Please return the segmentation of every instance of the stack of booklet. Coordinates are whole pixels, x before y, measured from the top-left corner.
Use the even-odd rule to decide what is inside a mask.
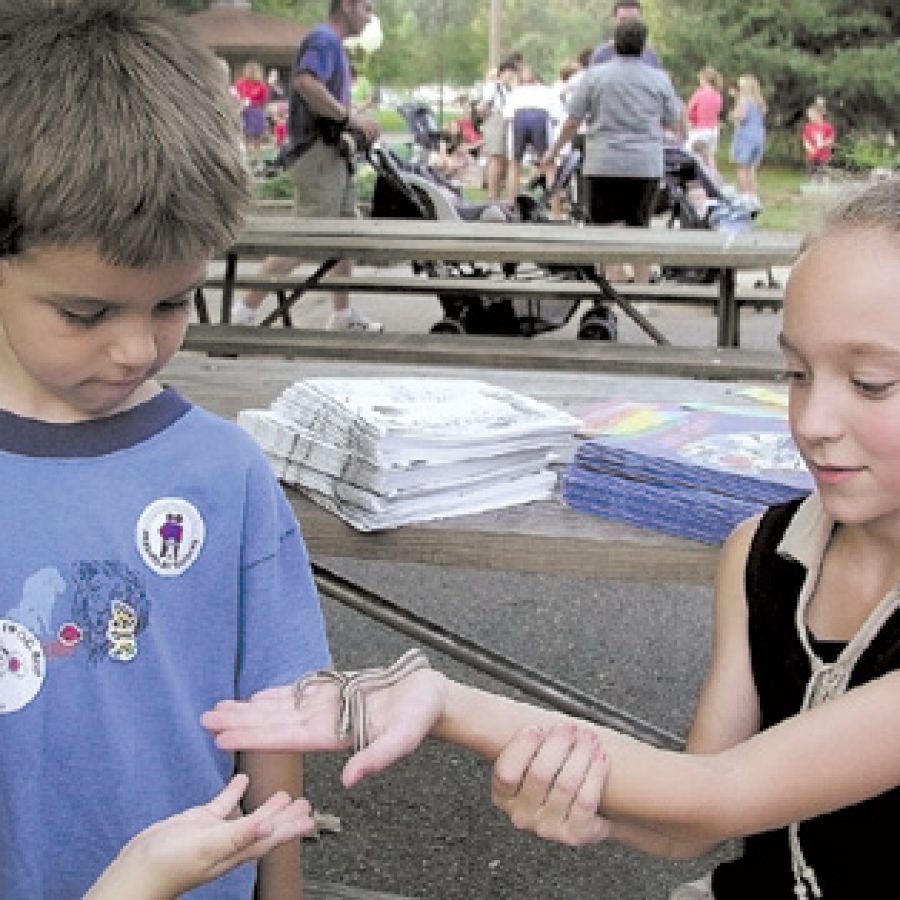
[[[784,411],[762,406],[721,406],[705,404],[652,404],[614,401],[592,409],[581,432],[594,435],[580,446],[562,478],[562,496],[575,509],[707,543],[720,543],[739,522],[769,506],[809,492],[813,482],[790,436]]]
[[[570,443],[580,420],[552,407],[511,391],[472,380],[428,378],[310,379],[291,384],[266,410],[245,410],[238,415],[238,424],[256,437],[282,482],[296,487],[361,531],[379,530],[420,521],[477,512],[543,499],[552,493],[558,476],[549,466],[555,450]]]

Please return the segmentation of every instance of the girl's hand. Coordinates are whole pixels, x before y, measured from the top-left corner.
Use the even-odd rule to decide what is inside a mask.
[[[157,823],[142,831],[127,844],[86,896],[86,900],[101,900],[128,897],[132,900],[148,898],[174,897],[222,876],[243,863],[258,859],[280,844],[312,832],[315,826],[306,799],[293,800],[285,793],[280,791],[249,815],[241,815],[239,804],[248,784],[247,775],[235,775],[219,795],[209,802]]]
[[[537,728],[525,728],[515,736],[497,758],[493,767],[492,798],[493,804],[506,813],[516,828],[530,831],[542,838],[574,847],[605,840],[611,833],[611,823],[597,814],[609,768],[608,761],[593,730],[570,721],[555,726],[545,733]]]
[[[293,686],[285,686],[262,692],[247,702],[224,701],[202,716],[202,724],[215,734],[217,746],[225,750],[299,751],[304,752],[345,750],[350,748],[350,739],[337,737],[340,701],[338,684],[330,682],[317,682],[307,686],[297,701]],[[444,710],[446,686],[444,676],[430,669],[420,669],[407,675],[395,684],[368,692],[366,702],[369,745],[351,757],[344,769],[342,780],[346,787],[351,787],[368,775],[379,772],[416,749],[425,738]]]

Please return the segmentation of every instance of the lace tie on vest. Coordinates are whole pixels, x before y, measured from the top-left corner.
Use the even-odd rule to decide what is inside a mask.
[[[822,704],[846,692],[856,663],[874,639],[886,621],[900,605],[900,586],[895,587],[885,595],[838,657],[834,663],[826,664],[816,655],[811,646],[806,626],[806,609],[814,591],[818,576],[805,582],[796,611],[796,624],[798,636],[810,662],[811,672],[804,694],[801,712]],[[799,822],[790,823],[788,831],[792,868],[795,882],[794,891],[799,900],[807,900],[810,889],[815,898],[824,897],[814,870],[806,861],[799,838]]]

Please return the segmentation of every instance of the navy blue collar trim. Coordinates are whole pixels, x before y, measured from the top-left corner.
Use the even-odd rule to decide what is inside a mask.
[[[190,410],[192,405],[171,389],[166,388],[146,402],[126,411],[106,417],[71,424],[55,424],[21,417],[0,409],[0,450],[25,456],[47,458],[85,458],[101,456],[128,448],[150,438],[175,422]]]

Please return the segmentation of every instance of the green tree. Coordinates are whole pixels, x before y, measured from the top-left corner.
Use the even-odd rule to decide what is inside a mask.
[[[592,48],[611,35],[612,21],[612,0],[588,3],[583,0],[554,0],[550,3],[539,0],[504,0],[502,7],[501,50],[502,55],[514,50],[521,51],[526,60],[545,81],[551,82],[556,79],[562,61],[575,59],[583,49]]]
[[[900,102],[900,23],[895,0],[753,0],[673,0],[664,8],[661,32],[656,42],[675,81],[684,94],[694,87],[696,70],[708,63],[721,70],[730,84],[742,73],[754,73],[759,79],[770,107],[769,121],[775,127],[794,127],[803,119],[806,108],[816,95],[826,96],[831,114],[845,132],[854,129],[897,129]]]

